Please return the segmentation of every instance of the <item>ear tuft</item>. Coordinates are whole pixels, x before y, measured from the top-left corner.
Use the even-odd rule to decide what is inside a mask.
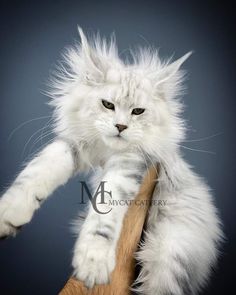
[[[193,52],[191,51],[190,51],[183,56],[177,60],[171,63],[169,63],[165,65],[158,71],[155,78],[156,82],[155,84],[155,88],[159,96],[167,98],[172,98],[179,95],[182,91],[183,89],[182,84],[184,76],[184,71],[180,70],[181,65],[186,61]]]
[[[193,51],[191,51],[187,53],[183,56],[166,67],[170,69],[168,70],[173,73],[173,74],[177,72],[180,68],[183,63],[190,57],[191,54],[192,56]]]
[[[160,72],[158,76],[158,80],[156,84],[156,86],[166,81],[176,74],[179,70],[181,66],[189,57],[193,52],[194,51],[190,51],[183,56],[177,60],[169,64],[163,68]]]
[[[193,51],[190,51],[183,56],[174,62],[174,64],[177,64],[178,65],[178,69],[193,53]]]
[[[84,53],[89,54],[91,50],[90,46],[89,45],[88,41],[81,27],[79,26],[78,25],[78,30],[81,42],[81,48]]]
[[[105,74],[107,67],[106,60],[105,56],[101,55],[101,51],[100,53],[97,47],[96,49],[96,44],[101,45],[101,41],[98,35],[97,39],[91,45],[80,26],[78,26],[78,31],[80,36],[81,42],[81,56],[84,63],[84,73],[85,81],[91,84],[98,84],[102,82],[103,82],[106,72]]]
[[[78,28],[78,30],[80,37],[82,43],[85,43],[86,42],[87,44],[87,39],[81,27],[80,26],[76,27]],[[83,42],[84,40],[85,42]]]

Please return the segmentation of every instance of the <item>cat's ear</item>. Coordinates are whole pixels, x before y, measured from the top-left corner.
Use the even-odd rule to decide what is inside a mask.
[[[180,90],[182,89],[181,85],[184,75],[184,71],[180,70],[181,65],[187,60],[192,53],[192,51],[187,53],[183,56],[177,60],[164,66],[157,74],[155,78],[155,88],[158,94],[162,97],[169,97],[173,96],[178,95]]]
[[[84,71],[85,71],[84,76],[87,82],[92,83],[101,83],[104,79],[108,65],[104,57],[99,53],[97,51],[95,47],[89,44],[88,40],[82,30],[79,26],[78,29],[81,41],[81,56],[83,60],[84,66],[83,72]]]

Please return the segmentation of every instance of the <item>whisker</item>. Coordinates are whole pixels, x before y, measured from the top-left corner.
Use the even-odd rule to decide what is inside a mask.
[[[29,120],[22,123],[18,126],[12,131],[11,132],[8,137],[7,140],[8,141],[10,141],[12,137],[15,133],[15,132],[27,124],[29,124],[29,123],[34,121],[43,119],[51,117],[52,116],[41,116],[43,117],[34,118]]]
[[[31,148],[30,149],[30,153],[36,144],[37,146],[37,143],[41,141],[41,143],[43,143],[42,140],[53,134],[54,134],[54,132],[50,130],[47,132],[46,131],[42,137],[40,134],[40,136],[36,138],[32,144]]]
[[[220,132],[209,136],[200,138],[199,139],[187,140],[181,142],[197,142],[206,140],[219,136],[223,134],[223,132]]]
[[[50,119],[45,125],[44,127],[40,129],[41,133],[34,141],[31,148],[31,151],[33,147],[41,140],[42,143],[42,139],[43,139],[48,136],[54,133],[55,132],[51,129],[50,129],[46,131],[46,130],[44,129],[49,128],[51,123],[53,119]],[[45,133],[44,131],[45,130]]]
[[[50,140],[41,146],[30,154],[28,155],[24,161],[25,162],[27,163],[32,157],[33,156],[34,156],[39,153],[42,149],[54,141],[54,138]]]
[[[181,145],[179,146],[181,147],[188,150],[199,152],[206,153],[214,155],[217,153],[214,152],[205,150],[192,148]]]
[[[22,153],[21,157],[22,155],[22,158],[28,145],[33,137],[41,131],[44,127],[43,127],[39,129],[30,136],[30,138],[29,138],[24,146]]]
[[[44,130],[49,127],[51,123],[53,120],[53,118],[51,118],[46,124],[43,129],[41,133],[42,137],[43,136]]]

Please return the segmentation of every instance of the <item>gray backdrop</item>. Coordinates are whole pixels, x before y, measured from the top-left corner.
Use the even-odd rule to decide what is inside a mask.
[[[45,88],[44,84],[50,72],[65,46],[73,43],[77,36],[77,23],[86,31],[100,30],[103,35],[109,36],[112,31],[116,33],[120,51],[136,44],[151,44],[160,48],[160,54],[165,58],[175,53],[176,58],[191,50],[195,51],[194,55],[186,62],[185,67],[189,72],[188,93],[185,97],[186,106],[185,117],[189,125],[188,139],[192,140],[219,134],[211,139],[183,143],[186,147],[214,152],[214,154],[183,149],[186,159],[195,166],[195,170],[206,178],[213,189],[215,199],[223,220],[227,239],[224,245],[218,269],[214,272],[211,282],[202,294],[225,294],[225,290],[233,285],[233,250],[236,245],[234,208],[236,204],[234,183],[235,171],[235,96],[235,48],[233,41],[235,34],[232,8],[225,0],[223,5],[207,1],[115,1],[44,1],[1,1],[0,84],[0,158],[0,183],[2,191],[13,180],[23,161],[51,138],[46,132],[50,129],[46,126],[49,118],[43,118],[28,123],[21,127],[9,138],[10,133],[23,122],[36,118],[50,115],[51,111],[47,104],[48,98],[40,92]],[[58,189],[36,214],[32,222],[14,239],[10,239],[0,242],[0,292],[5,295],[22,294],[57,294],[71,272],[70,264],[74,239],[69,229],[70,222],[80,209],[79,200],[79,186],[78,178],[70,181],[67,186]],[[30,137],[42,127],[46,128]],[[44,139],[36,140],[44,134]]]

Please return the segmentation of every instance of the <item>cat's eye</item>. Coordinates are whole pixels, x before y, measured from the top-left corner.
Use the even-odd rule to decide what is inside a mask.
[[[115,108],[114,104],[108,101],[104,100],[102,100],[102,103],[104,107],[111,110],[115,110]]]
[[[145,109],[143,108],[135,108],[133,109],[131,114],[138,115],[139,115],[143,113],[144,113]]]

